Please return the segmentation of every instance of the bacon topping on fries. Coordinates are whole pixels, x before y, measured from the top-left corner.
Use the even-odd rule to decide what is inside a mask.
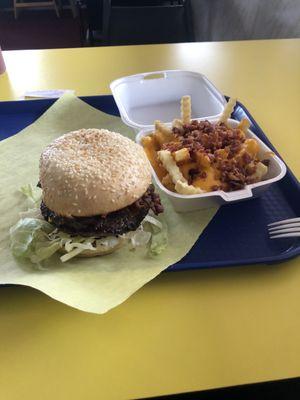
[[[256,140],[245,136],[251,123],[245,118],[234,128],[230,127],[227,122],[236,104],[235,98],[229,100],[219,120],[215,124],[208,121],[197,121],[191,119],[191,101],[190,96],[183,96],[181,103],[181,119],[175,119],[171,127],[158,121],[155,122],[155,132],[143,138],[142,143],[149,159],[160,180],[165,187],[172,191],[182,194],[192,195],[217,190],[231,191],[241,189],[246,185],[261,181],[268,171],[267,160],[260,161],[258,157],[259,145]]]

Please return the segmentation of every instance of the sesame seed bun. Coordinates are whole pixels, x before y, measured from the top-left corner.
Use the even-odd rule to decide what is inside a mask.
[[[74,216],[83,217],[109,213],[128,206],[133,203],[144,194],[151,183],[151,172],[148,160],[141,146],[127,138],[117,133],[102,129],[82,129],[63,135],[50,144],[43,152],[40,159],[40,181],[43,193],[43,200],[47,207],[59,215],[69,217]]]

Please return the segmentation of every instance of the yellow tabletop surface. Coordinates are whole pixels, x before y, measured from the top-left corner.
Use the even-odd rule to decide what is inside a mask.
[[[61,400],[72,399],[128,399],[213,388],[300,376],[300,258],[272,266],[251,266],[162,274],[139,291],[123,304],[105,315],[88,314],[65,306],[30,288],[16,287],[3,287],[0,291],[0,368],[1,398],[6,400],[25,399]],[[26,90],[59,89],[74,89],[77,95],[109,94],[109,82],[118,77],[141,72],[169,69],[187,69],[203,73],[225,94],[236,97],[244,103],[299,179],[300,175],[299,151],[300,147],[299,123],[300,85],[300,39],[283,40],[158,45],[3,52],[8,72],[0,77],[0,100],[14,100],[23,96]]]

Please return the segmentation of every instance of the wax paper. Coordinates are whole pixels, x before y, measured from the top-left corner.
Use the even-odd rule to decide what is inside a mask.
[[[100,257],[86,258],[77,258],[63,264],[54,256],[46,270],[37,270],[32,264],[19,261],[13,257],[10,250],[9,229],[19,218],[19,212],[28,208],[23,195],[19,190],[21,186],[30,183],[35,186],[38,181],[39,157],[44,147],[57,137],[69,131],[84,128],[104,128],[116,131],[134,139],[134,132],[123,124],[120,118],[107,115],[90,106],[71,94],[65,94],[35,122],[16,135],[0,142],[0,284],[15,284],[26,285],[40,290],[58,301],[87,312],[104,313],[123,302],[131,295],[169,266],[182,258],[190,249],[216,212],[216,208],[187,213],[176,213],[166,197],[160,193],[165,208],[164,219],[168,227],[169,244],[166,250],[158,256],[149,256],[143,248],[132,252],[127,246],[112,254]]]

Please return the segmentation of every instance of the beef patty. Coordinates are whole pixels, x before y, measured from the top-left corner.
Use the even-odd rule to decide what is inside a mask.
[[[41,207],[40,205],[41,212],[46,221],[50,223],[60,230],[73,235],[103,237],[114,235],[120,235],[129,231],[133,231],[137,229],[151,208],[156,215],[164,211],[160,201],[159,195],[154,192],[154,186],[150,185],[144,195],[131,205],[116,211],[104,215],[100,215],[85,217],[67,217],[61,216],[48,208],[42,200]]]

